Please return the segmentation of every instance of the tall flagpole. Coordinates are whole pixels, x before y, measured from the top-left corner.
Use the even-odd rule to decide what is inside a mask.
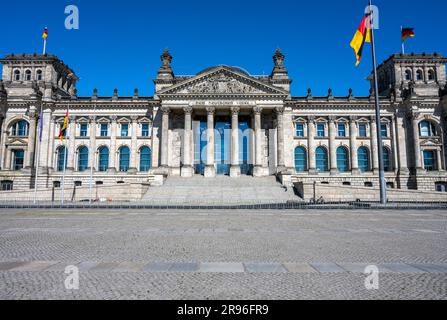
[[[43,117],[42,107],[41,105],[41,110],[39,122],[39,140],[37,154],[37,162],[35,170],[35,174],[34,191],[34,196],[33,203],[36,204],[37,200],[37,194],[38,178],[38,174],[40,162],[41,145],[42,141],[42,135],[43,123],[42,125]]]
[[[405,45],[403,40],[402,42],[402,36],[403,26],[401,26],[401,34],[402,48],[402,54],[405,54]]]
[[[65,188],[65,181],[66,167],[67,163],[68,151],[66,145],[66,138],[69,137],[70,128],[71,124],[71,120],[70,122],[69,119],[67,119],[67,125],[65,137],[63,137],[64,156],[63,167],[63,171],[61,196],[61,202],[62,206],[64,204]],[[67,110],[68,117],[69,117],[69,107]]]
[[[380,105],[379,97],[377,72],[376,55],[374,36],[373,14],[372,7],[372,2],[373,1],[369,0],[369,8],[371,27],[372,58],[373,62],[374,78],[375,107],[375,112],[378,125],[376,126],[378,147],[379,167],[380,198],[380,202],[383,204],[387,204],[387,198],[386,183],[384,171],[383,151],[383,147],[381,131]]]
[[[44,35],[46,35],[44,38],[43,54],[44,55],[46,54],[47,38],[48,34],[47,34],[48,30],[47,32],[48,28],[46,26],[45,28]]]

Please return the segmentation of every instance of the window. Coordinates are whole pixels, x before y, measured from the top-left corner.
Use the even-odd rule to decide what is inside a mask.
[[[325,124],[317,124],[317,137],[325,137]]]
[[[108,170],[109,164],[109,149],[106,147],[102,147],[100,148],[99,149],[98,168],[100,172],[104,172]]]
[[[367,125],[365,124],[359,124],[359,137],[363,137],[363,138],[367,137]]]
[[[365,147],[360,147],[358,150],[358,165],[359,169],[361,172],[365,172],[370,171],[369,154],[369,150]]]
[[[381,125],[381,134],[382,138],[387,138],[388,136],[388,128],[387,124],[383,123]]]
[[[338,137],[346,137],[346,125],[341,123],[339,124],[338,125]]]
[[[304,137],[304,124],[302,123],[296,123],[295,126],[296,137]]]
[[[126,123],[122,124],[121,125],[121,137],[127,137],[128,135],[128,133],[129,125]]]
[[[56,188],[60,188],[61,186],[61,182],[59,181],[54,181],[53,183],[53,187]]]
[[[107,123],[104,123],[100,124],[100,136],[103,137],[107,137],[108,135],[108,125]]]
[[[83,146],[84,147],[79,148],[78,153],[78,171],[82,172],[88,169],[88,152],[89,151],[87,147]]]
[[[96,181],[95,184],[98,185],[103,185],[104,184],[103,181]]]
[[[43,79],[43,75],[41,70],[37,70],[36,75],[36,80],[38,81],[42,81]]]
[[[405,80],[407,81],[411,81],[412,79],[412,74],[411,70],[406,70],[405,73]]]
[[[31,81],[31,72],[30,70],[26,70],[25,73],[25,80],[27,81]]]
[[[86,124],[81,124],[80,127],[80,136],[82,137],[86,137],[87,135],[88,125]]]
[[[126,146],[119,148],[119,171],[123,172],[127,172],[129,170],[130,156],[130,151],[128,147]]]
[[[13,189],[13,181],[8,180],[5,180],[1,181],[0,185],[1,189],[0,190],[3,191],[12,191]]]
[[[371,182],[365,182],[364,185],[366,187],[373,187],[373,183]]]
[[[328,159],[327,150],[323,147],[318,147],[316,150],[316,168],[318,172],[327,172],[328,170]]]
[[[435,74],[434,70],[429,70],[428,73],[428,80],[431,81],[435,81]]]
[[[82,185],[82,181],[75,181],[74,183],[75,187],[81,187]]]
[[[58,149],[57,164],[57,171],[61,172],[62,171],[64,170],[64,165],[65,163],[65,168],[67,167],[67,163],[66,159],[67,155],[66,148],[67,147],[63,146]]]
[[[19,70],[15,70],[14,73],[14,80],[16,81],[20,81],[21,79],[20,71]]]
[[[447,182],[437,182],[436,184],[435,182],[435,187],[437,192],[447,192]]]
[[[307,171],[307,153],[304,147],[298,147],[296,148],[295,149],[295,170],[298,172],[303,172]]]
[[[14,159],[13,166],[13,170],[16,171],[23,169],[24,165],[24,150],[20,149],[16,150],[12,150]]]
[[[416,75],[416,80],[419,81],[423,81],[424,79],[423,75],[423,71],[421,70],[417,70]]]
[[[383,148],[383,158],[384,170],[385,172],[389,172],[392,171],[391,161],[390,152],[388,148],[384,147]]]
[[[142,172],[146,172],[150,170],[151,166],[151,150],[149,147],[145,146],[140,149],[140,171]]]
[[[420,124],[420,135],[421,137],[425,137],[436,136],[436,129],[432,122],[426,121],[422,121]]]
[[[392,182],[387,182],[386,185],[387,188],[390,189],[394,189],[394,183]]]
[[[349,162],[348,153],[347,149],[343,147],[339,147],[336,152],[337,161],[337,165],[338,171],[343,172],[347,172],[349,169]]]
[[[433,171],[437,170],[436,165],[436,156],[435,151],[431,150],[426,150],[424,151],[423,152],[424,166],[425,170],[429,171]]]
[[[351,186],[351,182],[343,182],[342,185],[345,186]]]
[[[150,127],[148,123],[144,123],[141,125],[142,133],[142,137],[149,137],[150,135]]]
[[[12,126],[11,135],[14,136],[24,137],[28,136],[28,122],[24,121],[26,120],[23,120],[19,121]]]

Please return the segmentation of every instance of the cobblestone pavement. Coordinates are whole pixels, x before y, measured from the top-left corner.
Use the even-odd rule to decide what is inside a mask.
[[[95,210],[3,210],[0,214],[0,299],[447,299],[447,211],[230,211],[157,211],[135,210],[130,212]],[[64,283],[67,276],[63,271],[70,265],[78,266],[80,275],[79,290],[65,290]],[[366,290],[364,268],[369,265],[376,265],[379,269],[379,290]]]

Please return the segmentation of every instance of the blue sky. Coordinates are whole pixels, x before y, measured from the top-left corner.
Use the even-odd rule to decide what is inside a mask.
[[[224,0],[158,1],[130,0],[124,1],[88,1],[84,0],[62,1],[7,1],[2,6],[2,41],[0,47],[0,56],[10,53],[33,53],[42,51],[42,31],[45,26],[49,27],[48,52],[58,56],[74,69],[81,80],[78,84],[78,95],[91,95],[93,88],[97,86],[100,95],[111,95],[116,86],[120,95],[131,95],[135,87],[139,88],[140,95],[153,96],[153,80],[160,65],[159,56],[167,46],[173,56],[173,67],[176,74],[194,74],[210,66],[221,64],[243,67],[252,74],[270,74],[273,66],[272,55],[278,46],[286,56],[285,63],[293,80],[292,91],[293,96],[305,95],[307,88],[311,87],[315,95],[325,95],[329,87],[333,88],[335,95],[346,95],[350,86],[354,89],[354,95],[368,95],[369,84],[365,79],[371,71],[371,55],[369,45],[359,68],[354,66],[355,57],[349,43],[362,17],[367,0],[307,1]],[[447,0],[376,0],[374,4],[380,7],[380,29],[376,34],[378,59],[379,63],[394,53],[401,52],[400,25],[415,27],[416,37],[408,40],[406,44],[406,52],[436,52],[447,55],[447,43],[445,39],[445,19]],[[76,4],[80,12],[80,30],[66,30],[64,26],[65,17],[64,10],[67,4]]]

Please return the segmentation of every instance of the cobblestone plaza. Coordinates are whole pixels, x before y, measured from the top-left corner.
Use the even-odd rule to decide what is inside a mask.
[[[446,211],[317,211],[313,210],[287,211],[144,211],[46,210],[2,210],[0,217],[0,299],[447,299],[447,215]],[[65,268],[70,265],[78,266],[80,274],[79,290],[68,290],[64,288]],[[379,269],[379,290],[366,290],[364,268],[369,265],[376,265]]]

